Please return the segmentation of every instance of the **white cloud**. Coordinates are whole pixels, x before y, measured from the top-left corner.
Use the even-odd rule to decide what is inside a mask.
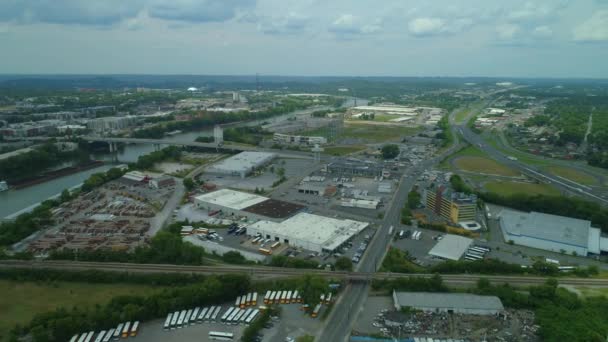
[[[533,29],[532,34],[533,37],[539,39],[547,39],[552,37],[553,33],[552,29],[550,27],[546,26],[542,25],[544,26],[538,26]]]
[[[422,36],[433,35],[441,33],[445,31],[445,24],[444,20],[440,18],[430,17],[421,17],[413,20],[409,22],[408,27],[410,33],[416,36]]]
[[[330,26],[328,30],[345,38],[351,37],[357,35],[361,35],[374,34],[382,31],[382,26],[379,20],[373,23],[362,23],[360,18],[351,14],[343,14],[336,18]]]
[[[542,19],[547,18],[553,15],[557,8],[553,6],[536,2],[526,2],[523,7],[515,10],[510,11],[507,15],[507,19],[514,21],[533,21]]]
[[[429,36],[443,34],[454,34],[462,32],[470,28],[476,24],[470,17],[457,17],[449,19],[440,17],[418,17],[409,22],[408,27],[410,33],[415,36]]]
[[[590,18],[574,29],[574,40],[579,41],[608,41],[608,10],[601,10],[594,13]]]
[[[502,40],[507,41],[515,40],[520,34],[522,30],[521,29],[519,25],[511,24],[503,24],[505,25],[500,25],[496,27],[496,31],[498,38],[498,39]]]
[[[292,12],[282,17],[270,17],[261,19],[258,25],[258,30],[266,34],[292,34],[301,32],[305,31],[308,26],[310,22],[310,18],[306,16],[301,15],[297,13]]]

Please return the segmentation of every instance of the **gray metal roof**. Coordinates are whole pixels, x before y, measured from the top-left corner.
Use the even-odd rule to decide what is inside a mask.
[[[588,244],[589,232],[591,225],[590,221],[536,212],[524,213],[505,209],[499,214],[502,229],[511,235],[526,237],[572,245],[587,248]]]
[[[426,308],[433,309],[437,308],[454,309],[483,310],[504,310],[503,304],[497,296],[484,296],[460,293],[441,293],[419,292],[395,292],[395,297],[401,307],[407,306],[415,308]]]
[[[462,256],[467,250],[473,242],[472,239],[456,235],[450,234],[446,234],[429,252],[429,254],[435,256],[451,260],[459,260]]]

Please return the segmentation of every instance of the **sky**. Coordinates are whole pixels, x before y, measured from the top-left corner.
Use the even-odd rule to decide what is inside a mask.
[[[608,0],[544,0],[532,1],[508,0],[337,0],[0,0],[0,74],[179,74],[344,76],[477,76],[500,77],[577,77],[608,78]]]

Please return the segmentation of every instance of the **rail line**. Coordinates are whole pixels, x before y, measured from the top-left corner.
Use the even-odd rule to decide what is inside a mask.
[[[7,269],[13,268],[26,269],[52,269],[74,271],[93,270],[140,273],[173,273],[196,274],[245,274],[255,276],[289,277],[300,276],[304,273],[312,274],[328,278],[341,279],[352,281],[370,281],[374,279],[393,279],[413,277],[420,277],[431,278],[433,274],[405,273],[393,273],[379,272],[375,273],[365,272],[354,272],[294,269],[290,268],[264,267],[222,266],[195,266],[164,264],[147,264],[91,262],[59,261],[26,261],[6,260],[0,262],[0,268]],[[485,278],[496,284],[508,283],[514,285],[537,285],[545,282],[548,277],[528,276],[508,276],[473,274],[442,274],[443,281],[449,284],[474,284],[480,278]],[[608,279],[586,278],[558,277],[557,281],[561,284],[568,285],[602,287],[608,287]]]

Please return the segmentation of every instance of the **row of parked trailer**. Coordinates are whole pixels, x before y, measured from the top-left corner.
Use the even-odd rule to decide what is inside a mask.
[[[464,257],[465,260],[472,261],[481,260],[485,258],[486,254],[490,252],[491,250],[490,248],[479,246],[471,246],[473,247],[469,247]]]
[[[118,340],[121,338],[136,337],[139,331],[139,321],[132,322],[121,323],[115,328],[101,331],[95,336],[95,331],[91,331],[87,333],[79,334],[74,335],[70,340],[70,342],[107,342],[111,340]]]
[[[291,291],[292,290],[287,290],[283,291],[267,291],[264,297],[264,304],[285,304],[298,303],[302,303],[302,298],[297,290]]]
[[[261,310],[252,308],[244,309],[230,307],[220,317],[221,310],[221,306],[213,306],[209,308],[202,308],[198,307],[190,310],[177,311],[173,313],[169,313],[165,321],[163,329],[167,331],[168,330],[180,329],[187,326],[205,322],[218,322],[218,316],[219,318],[219,322],[232,325],[242,323],[249,324],[256,319]]]
[[[167,315],[163,328],[165,330],[171,330],[184,327],[189,325],[193,325],[197,323],[210,322],[216,321],[221,311],[221,306],[212,306],[210,307],[198,307],[186,310],[176,311]]]
[[[235,302],[235,306],[243,309],[250,306],[257,306],[258,297],[258,293],[257,292],[253,292],[245,295],[239,296],[237,298]]]

